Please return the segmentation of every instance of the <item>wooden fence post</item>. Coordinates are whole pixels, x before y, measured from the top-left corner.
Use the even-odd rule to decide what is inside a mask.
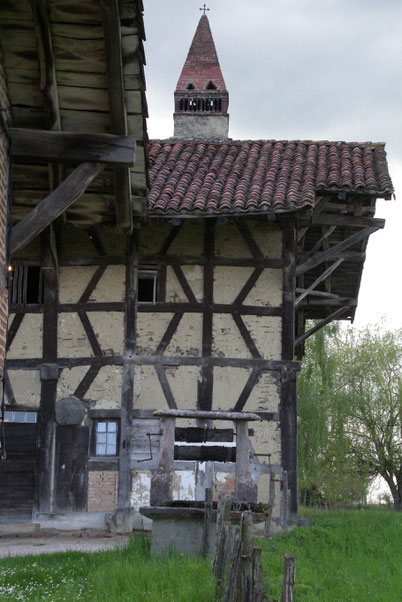
[[[231,552],[229,544],[230,527],[227,523],[228,521],[232,503],[232,498],[228,496],[219,498],[217,509],[216,532],[216,549],[213,567],[213,574],[216,580],[215,600],[220,600],[221,599],[224,587],[227,556],[229,552]]]
[[[267,516],[264,527],[264,537],[266,538],[270,537],[271,533],[271,521],[273,509],[275,502],[275,483],[274,476],[272,472],[272,468],[271,467],[270,479],[269,490],[268,509]]]
[[[290,554],[284,554],[284,572],[282,593],[281,598],[281,602],[294,602],[295,571],[296,569],[295,557]]]
[[[209,544],[211,525],[212,498],[212,488],[205,488],[205,508],[204,512],[203,535],[203,539],[202,543],[201,552],[202,556],[207,556],[209,552]]]

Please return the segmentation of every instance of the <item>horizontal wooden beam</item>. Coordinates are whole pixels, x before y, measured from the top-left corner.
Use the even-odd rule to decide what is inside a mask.
[[[338,214],[321,214],[323,213],[317,215],[313,214],[312,219],[312,224],[317,225],[339,226],[362,227],[375,227],[379,229],[384,227],[385,223],[385,219],[375,218],[360,216],[353,216]]]
[[[43,200],[20,221],[12,228],[10,238],[10,255],[12,256],[19,250],[25,246],[47,227],[85,192],[87,187],[100,172],[104,169],[105,165],[100,163],[82,163],[48,196]]]
[[[236,447],[212,446],[178,446],[174,445],[174,459],[184,461],[199,461],[203,462],[207,461],[222,462],[236,462]]]
[[[319,330],[334,320],[341,317],[350,307],[343,307],[338,309],[331,314],[329,316],[313,327],[295,339],[295,346],[297,346],[304,342],[308,338],[314,334]]]
[[[302,307],[313,306],[345,306],[352,307],[357,306],[357,298],[349,297],[339,297],[337,298],[315,298],[301,301],[299,305]]]
[[[371,227],[366,227],[350,236],[344,240],[324,251],[316,254],[308,259],[304,262],[296,267],[296,276],[298,276],[328,260],[333,259],[336,254],[342,252],[367,237],[374,232],[378,230],[380,226],[373,226]]]
[[[16,128],[8,128],[11,141],[11,152],[14,159],[18,159],[38,161],[69,163],[91,162],[102,163],[114,166],[133,166],[135,162],[136,141],[133,136],[106,134],[98,133],[62,132]]]

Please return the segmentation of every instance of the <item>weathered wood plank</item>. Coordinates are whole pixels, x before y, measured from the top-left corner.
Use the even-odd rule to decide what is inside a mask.
[[[175,445],[174,450],[174,459],[184,461],[198,461],[205,462],[203,461],[224,462],[236,462],[236,447],[212,446],[179,446]]]
[[[339,258],[330,266],[316,279],[315,279],[313,283],[298,296],[295,302],[296,306],[308,295],[322,282],[332,274],[335,270],[344,260],[343,258]]]
[[[45,123],[48,130],[60,130],[61,128],[56,72],[48,14],[48,7],[47,0],[32,0],[32,9],[34,20],[34,30],[36,35],[41,78],[40,81],[40,86],[43,96],[43,103],[45,115]]]
[[[21,128],[10,128],[9,133],[11,141],[11,151],[14,158],[28,160],[41,160],[52,162],[74,163],[85,162],[107,163],[111,165],[126,166],[133,165],[135,160],[135,150],[136,146],[135,139],[131,136],[118,136],[110,134],[92,134],[76,132],[51,132],[44,130],[33,131]]]
[[[55,190],[17,224],[11,229],[10,244],[10,254],[12,255],[28,243],[41,232],[60,215],[76,200],[80,197],[88,185],[105,166],[98,163],[91,164],[87,163],[83,163]]]
[[[234,429],[203,428],[199,427],[176,427],[175,432],[175,441],[179,442],[196,443],[202,443],[207,441],[224,442],[233,442],[234,436]]]
[[[332,313],[326,318],[304,333],[295,339],[295,346],[299,345],[323,327],[330,323],[332,321],[339,318],[349,310],[350,310],[350,307],[342,307]]]
[[[373,227],[381,229],[385,226],[385,219],[375,218],[360,216],[354,216],[335,214],[321,214],[312,216],[312,223],[315,224],[334,226],[366,227]]]

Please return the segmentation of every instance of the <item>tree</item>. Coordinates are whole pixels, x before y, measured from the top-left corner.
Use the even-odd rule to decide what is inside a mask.
[[[299,381],[299,470],[301,491],[330,501],[355,502],[364,500],[370,480],[380,473],[390,488],[396,510],[401,508],[401,462],[402,330],[395,333],[383,332],[380,327],[367,328],[362,331],[353,329],[343,330],[333,325],[320,331],[308,341],[304,362]]]

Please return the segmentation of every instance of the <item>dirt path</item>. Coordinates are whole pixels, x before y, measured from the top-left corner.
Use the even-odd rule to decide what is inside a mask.
[[[95,552],[109,550],[126,545],[128,541],[128,536],[116,535],[112,537],[65,537],[67,536],[60,537],[56,536],[48,537],[23,538],[19,537],[4,537],[0,538],[0,557],[9,557],[31,555],[50,554],[68,551]]]

